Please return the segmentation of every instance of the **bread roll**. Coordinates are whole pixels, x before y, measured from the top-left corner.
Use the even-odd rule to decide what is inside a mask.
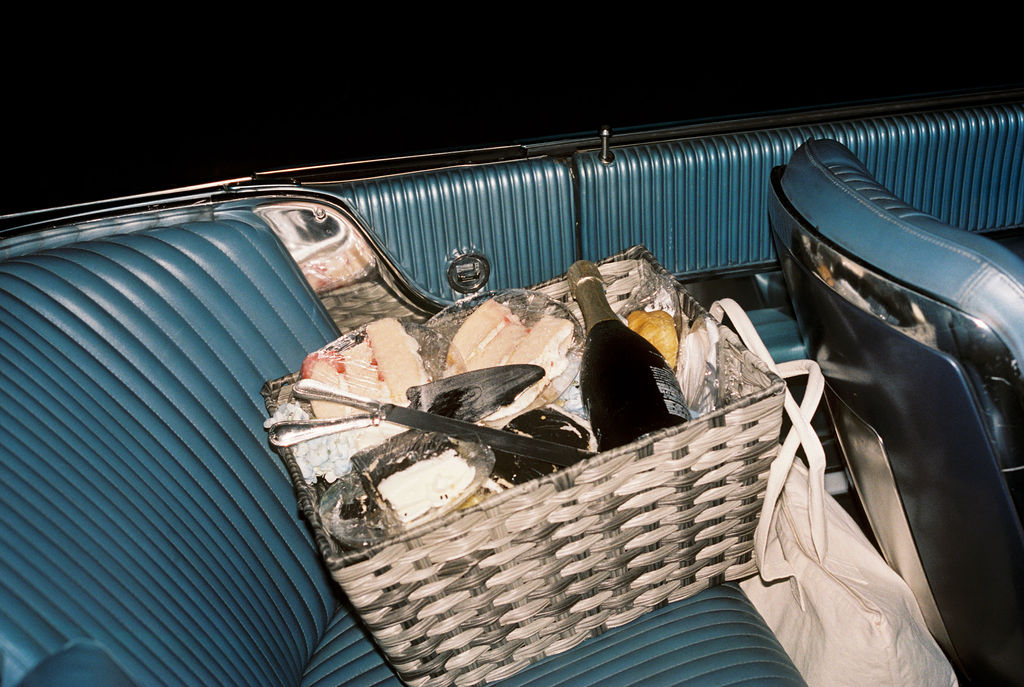
[[[670,368],[675,369],[679,346],[679,339],[676,331],[674,319],[669,313],[660,310],[654,311],[637,310],[630,313],[627,318],[627,324],[630,329],[638,333],[653,345],[664,357]]]

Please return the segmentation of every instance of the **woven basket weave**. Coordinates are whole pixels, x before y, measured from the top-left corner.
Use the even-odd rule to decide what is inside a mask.
[[[686,598],[712,585],[753,575],[752,543],[770,462],[778,452],[785,384],[744,348],[732,331],[719,326],[720,408],[678,427],[667,429],[489,498],[474,507],[451,514],[360,552],[343,551],[324,530],[316,506],[323,487],[306,484],[289,449],[279,451],[292,477],[301,512],[309,520],[325,563],[400,678],[409,685],[468,685],[505,678],[545,656],[560,653],[585,640],[675,600]],[[612,305],[623,303],[653,279],[672,279],[643,247],[636,247],[600,264]],[[270,413],[290,398],[294,375],[267,383],[263,390]],[[534,287],[574,308],[563,278]],[[690,318],[707,316],[699,304],[673,280],[684,313]]]

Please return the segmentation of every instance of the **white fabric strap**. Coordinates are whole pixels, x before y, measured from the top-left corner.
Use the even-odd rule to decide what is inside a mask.
[[[785,380],[802,374],[807,376],[807,385],[802,401],[798,404],[786,386],[784,408],[793,425],[782,444],[778,455],[771,465],[761,516],[755,532],[754,551],[761,577],[767,581],[793,576],[793,571],[786,561],[766,555],[770,530],[778,501],[792,467],[798,448],[802,446],[808,466],[808,479],[810,532],[817,560],[824,567],[827,551],[827,538],[825,508],[825,456],[821,442],[811,424],[811,420],[819,404],[824,388],[824,378],[817,363],[811,360],[790,361],[776,365],[745,311],[733,299],[721,299],[713,303],[709,311],[713,318],[724,323],[723,315],[727,315],[734,330],[749,350],[762,360],[774,372]]]

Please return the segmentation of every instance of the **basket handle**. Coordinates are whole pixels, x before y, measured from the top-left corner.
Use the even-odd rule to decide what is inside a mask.
[[[825,508],[825,455],[820,440],[810,422],[818,407],[824,388],[824,378],[817,363],[812,360],[797,360],[776,364],[761,339],[745,311],[733,299],[721,299],[713,303],[709,311],[714,318],[721,322],[726,314],[741,341],[776,374],[785,379],[807,374],[807,387],[801,402],[797,402],[786,385],[784,409],[792,422],[792,426],[771,466],[762,509],[754,539],[754,554],[762,578],[768,581],[793,576],[794,572],[788,562],[766,555],[769,536],[777,505],[795,460],[798,448],[802,447],[808,466],[809,519],[811,538],[817,560],[823,564],[827,554],[827,538]]]

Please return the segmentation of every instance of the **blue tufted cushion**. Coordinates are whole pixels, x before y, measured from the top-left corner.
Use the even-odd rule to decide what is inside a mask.
[[[781,178],[781,185],[788,198],[799,205],[795,209],[827,238],[843,249],[900,282],[913,286],[944,303],[983,320],[994,329],[1017,359],[1024,359],[1024,261],[1009,249],[982,235],[953,227],[908,205],[880,184],[850,150],[834,140],[809,140],[794,152]]]
[[[751,603],[737,586],[729,584],[710,588],[693,597],[669,605],[583,643],[568,652],[538,662],[498,684],[504,687],[583,687],[597,685],[604,687],[653,686],[723,687],[729,685],[797,686],[805,684],[792,662]],[[401,685],[350,617],[340,614],[328,629],[323,643],[310,661],[302,687],[397,687]]]
[[[278,241],[269,231],[233,222],[208,222],[89,241],[0,262],[0,384],[5,395],[0,414],[6,436],[0,448],[0,638],[5,684],[12,684],[45,657],[75,639],[96,639],[133,678],[144,684],[295,685],[335,606],[332,589],[297,512],[290,484],[281,465],[268,448],[262,425],[266,412],[258,391],[264,381],[296,369],[305,354],[338,334]]]
[[[60,685],[72,685],[76,687],[140,687],[114,660],[99,644],[89,641],[73,641],[56,653],[48,656],[38,664],[18,683],[17,687],[54,687]]]

